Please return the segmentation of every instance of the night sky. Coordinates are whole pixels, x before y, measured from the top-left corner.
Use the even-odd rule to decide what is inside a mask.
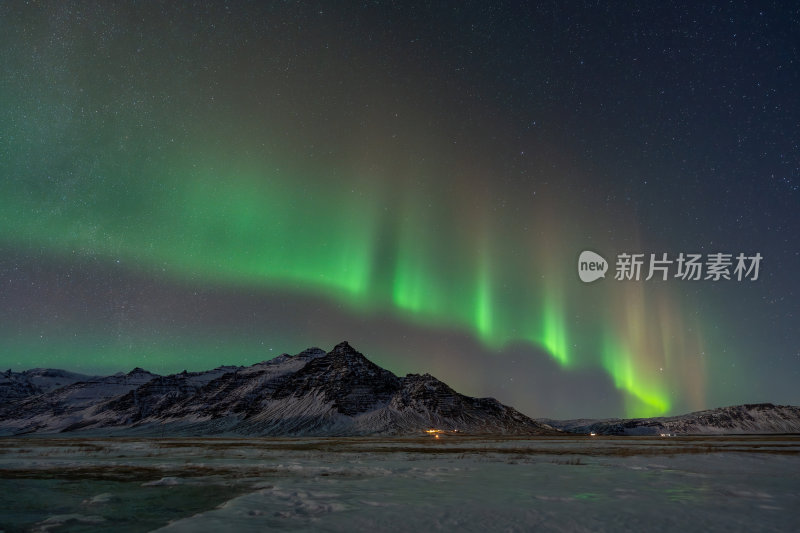
[[[533,417],[655,416],[741,403],[764,402],[800,404],[800,53],[800,9],[795,2],[656,3],[622,2],[368,2],[68,3],[0,3],[0,368],[56,367],[87,373],[112,373],[140,366],[159,374],[249,364],[314,346],[326,349],[345,339],[377,363],[398,374],[430,372],[464,394],[495,397]],[[667,279],[633,280],[615,280],[616,258],[620,253],[666,255],[732,253],[731,279],[677,279],[674,263]],[[588,249],[609,262],[606,278],[585,284],[578,277],[578,255]],[[739,253],[762,256],[758,278],[737,280],[733,270]]]

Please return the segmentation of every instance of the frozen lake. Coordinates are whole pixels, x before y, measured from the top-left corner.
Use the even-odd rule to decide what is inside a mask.
[[[800,523],[800,436],[638,438],[634,437],[511,438],[496,439],[450,435],[439,438],[209,438],[151,439],[125,438],[0,438],[0,531],[112,531],[116,533],[159,530],[167,532],[225,531],[441,531],[457,529],[476,531],[799,531]]]

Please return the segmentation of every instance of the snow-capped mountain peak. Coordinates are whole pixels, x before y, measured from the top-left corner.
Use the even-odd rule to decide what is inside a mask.
[[[492,399],[479,399],[463,396],[432,376],[411,374],[402,379],[375,364],[345,341],[326,352],[318,348],[310,348],[295,355],[284,354],[248,367],[223,367],[200,373],[183,372],[167,376],[158,376],[138,367],[127,373],[79,382],[43,394],[10,401],[0,409],[0,429],[4,434],[85,430],[99,431],[185,434],[338,435],[419,433],[431,427],[477,433],[539,434],[553,432],[552,428],[538,423]]]

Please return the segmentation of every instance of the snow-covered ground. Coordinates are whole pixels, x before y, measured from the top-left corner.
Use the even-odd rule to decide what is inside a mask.
[[[800,522],[800,436],[687,437],[672,438],[598,437],[487,439],[444,434],[440,437],[406,438],[225,439],[33,438],[0,440],[0,529],[7,531],[265,531],[513,531],[799,531]]]

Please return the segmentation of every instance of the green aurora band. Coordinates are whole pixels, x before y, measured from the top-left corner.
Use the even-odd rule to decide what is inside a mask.
[[[456,328],[471,333],[488,347],[497,349],[514,342],[528,342],[543,348],[564,368],[593,367],[599,362],[625,396],[628,416],[656,416],[670,412],[669,386],[675,386],[676,375],[662,373],[668,362],[700,348],[688,340],[677,346],[653,346],[645,339],[668,323],[679,332],[675,311],[652,323],[637,318],[648,306],[623,295],[608,314],[595,310],[602,319],[579,328],[570,323],[575,308],[587,299],[579,291],[604,290],[604,297],[613,298],[611,290],[582,286],[571,278],[574,252],[548,243],[537,242],[494,219],[479,204],[436,197],[440,190],[395,201],[399,192],[374,185],[382,180],[327,181],[267,169],[275,166],[257,162],[245,167],[195,158],[150,167],[110,158],[98,162],[85,176],[76,176],[68,190],[49,187],[47,179],[4,180],[0,186],[0,202],[10,224],[3,225],[0,238],[18,249],[45,249],[52,255],[91,254],[138,265],[147,271],[197,284],[212,283],[258,287],[276,287],[329,297],[362,314],[385,309],[419,325]],[[600,355],[584,349],[573,354],[576,333],[602,347]],[[634,313],[620,329],[614,310]],[[25,175],[30,169],[11,166],[6,175]],[[115,173],[102,187],[96,185],[103,172]]]
[[[616,283],[611,279],[584,286],[574,273],[578,253],[587,246],[605,253],[642,250],[634,233],[638,222],[613,213],[590,186],[593,171],[569,166],[570,155],[538,142],[527,142],[524,162],[515,161],[506,139],[483,133],[508,131],[507,124],[479,106],[462,110],[458,101],[469,92],[437,79],[436,71],[400,77],[384,71],[385,57],[366,50],[343,62],[283,50],[282,34],[235,30],[235,38],[211,37],[205,49],[192,39],[173,37],[169,17],[106,43],[99,39],[94,27],[49,25],[48,11],[43,8],[4,29],[0,91],[0,120],[4,125],[0,147],[0,244],[13,256],[78,264],[88,258],[184,285],[274,289],[328,299],[361,316],[388,313],[419,328],[455,330],[478,340],[494,353],[521,343],[546,351],[563,370],[602,368],[623,395],[627,416],[668,414],[675,399],[696,407],[705,406],[702,323],[682,323],[689,305],[671,283]],[[108,341],[91,337],[95,332],[42,344],[37,325],[0,324],[0,364],[50,364],[50,354],[108,365],[110,359],[137,356],[179,360],[188,350],[201,354],[193,362],[219,364],[214,345],[155,335],[130,339],[130,350],[110,331]],[[263,357],[242,334],[218,348],[236,364]],[[420,97],[429,83],[442,98]],[[290,342],[281,332],[267,331],[273,341]]]

